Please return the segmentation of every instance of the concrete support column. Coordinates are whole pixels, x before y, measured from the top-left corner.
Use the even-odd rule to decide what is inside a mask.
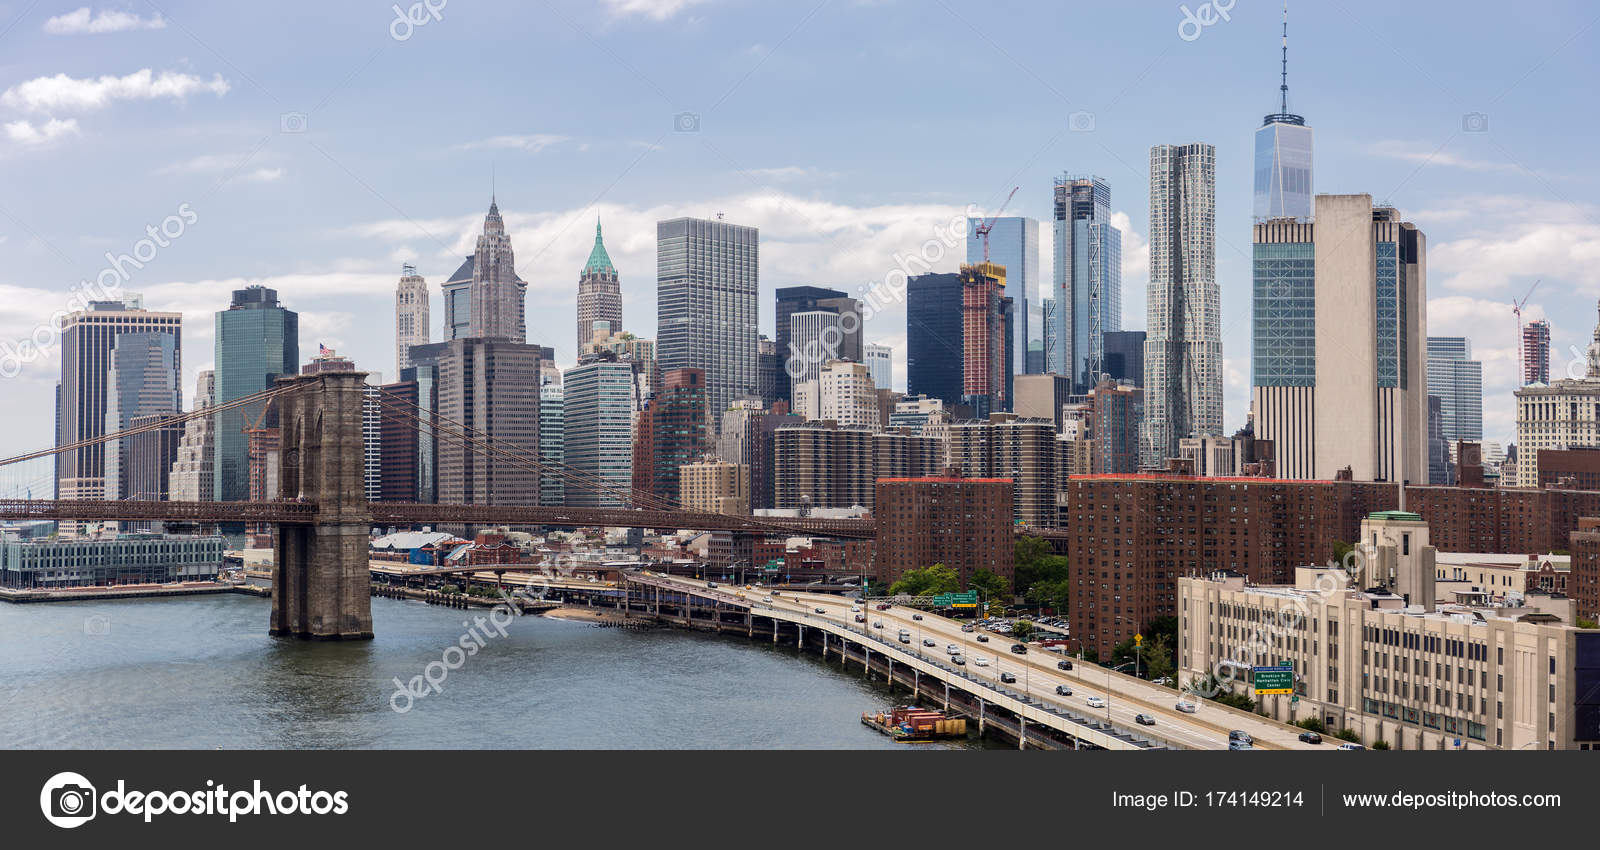
[[[1019,715],[1019,727],[1018,750],[1026,749],[1026,718]]]

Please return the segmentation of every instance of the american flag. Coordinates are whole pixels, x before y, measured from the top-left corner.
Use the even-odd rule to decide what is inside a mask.
[[[331,356],[334,354],[334,350],[330,349],[324,344],[319,343],[319,352],[320,356]]]

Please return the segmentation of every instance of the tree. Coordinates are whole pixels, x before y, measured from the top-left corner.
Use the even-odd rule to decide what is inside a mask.
[[[1066,581],[1068,577],[1068,563],[1065,557],[1053,554],[1048,543],[1040,538],[1024,537],[1016,540],[1014,554],[1015,592],[1024,595],[1037,583],[1047,581]]]
[[[1153,638],[1146,641],[1143,648],[1143,667],[1149,679],[1171,678],[1176,670],[1175,653],[1166,634],[1158,634]]]
[[[1353,544],[1337,540],[1332,543],[1332,551],[1333,559],[1336,564],[1342,564],[1347,556],[1354,548]]]
[[[1064,613],[1068,607],[1070,591],[1070,584],[1067,579],[1037,581],[1024,593],[1024,598],[1028,603],[1050,608],[1059,613]]]
[[[958,592],[962,589],[958,572],[940,563],[926,568],[909,570],[889,588],[890,595],[926,596]]]
[[[1035,630],[1034,624],[1030,621],[1024,620],[1020,620],[1012,624],[1012,636],[1018,640],[1024,642],[1028,641],[1032,636]]]
[[[1305,718],[1297,722],[1297,725],[1308,731],[1324,735],[1327,731],[1326,726],[1320,718],[1314,716]]]
[[[1372,744],[1371,749],[1376,750],[1388,750],[1392,748],[1387,741],[1381,739],[1376,741]]]
[[[1578,618],[1576,622],[1576,627],[1582,629],[1600,629],[1600,624],[1593,620]]]
[[[1333,733],[1333,737],[1354,743],[1361,744],[1361,739],[1358,733],[1348,728],[1343,728]]]
[[[980,568],[974,572],[968,583],[969,589],[980,591],[985,600],[1008,599],[1011,594],[1011,584],[1007,579],[994,573],[986,568]]]

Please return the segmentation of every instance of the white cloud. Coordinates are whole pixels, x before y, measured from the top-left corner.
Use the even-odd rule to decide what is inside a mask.
[[[285,168],[277,167],[275,168],[260,168],[241,176],[240,179],[249,182],[274,182],[282,178],[286,172]]]
[[[1475,293],[1498,292],[1507,298],[1521,297],[1533,280],[1540,277],[1600,288],[1600,211],[1591,205],[1484,196],[1457,199],[1451,208],[1438,213],[1422,212],[1414,219],[1425,232],[1432,221],[1461,222],[1464,233],[1458,238],[1431,243],[1428,254],[1430,284]]]
[[[796,166],[783,166],[783,167],[751,169],[741,172],[745,175],[754,179],[778,182],[785,182],[806,179],[830,179],[838,176],[836,172],[826,171],[810,167]]]
[[[96,34],[135,30],[152,30],[165,28],[166,23],[159,13],[149,18],[142,18],[134,13],[102,9],[97,15],[92,15],[90,7],[82,7],[72,12],[49,18],[43,28],[46,32],[59,35],[78,34]]]
[[[80,134],[76,119],[51,119],[37,126],[26,120],[19,120],[4,124],[5,134],[9,140],[20,145],[31,146],[42,146],[68,136]]]
[[[74,78],[61,74],[29,80],[7,89],[0,97],[0,104],[27,111],[85,111],[102,108],[118,100],[149,100],[163,98],[182,100],[192,94],[211,93],[221,97],[231,86],[217,73],[209,81],[197,76],[168,70],[155,75],[148,67],[122,77]]]
[[[603,4],[613,18],[643,17],[658,21],[670,19],[685,9],[710,2],[708,0],[603,0]]]
[[[459,150],[499,149],[520,150],[532,153],[537,153],[571,139],[567,136],[551,134],[533,134],[531,135],[502,135],[479,141],[466,143],[456,146]]]
[[[1382,140],[1368,147],[1367,152],[1376,156],[1434,166],[1450,167],[1474,171],[1503,171],[1528,174],[1533,172],[1516,162],[1474,159],[1451,153],[1440,146],[1397,140]]]

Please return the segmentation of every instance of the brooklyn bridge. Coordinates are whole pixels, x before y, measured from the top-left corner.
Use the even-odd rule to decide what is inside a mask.
[[[270,634],[311,639],[360,639],[373,637],[369,589],[368,539],[372,528],[446,524],[687,529],[757,535],[783,534],[842,539],[875,539],[875,520],[737,516],[688,510],[671,500],[609,484],[587,473],[524,451],[498,445],[468,426],[424,409],[406,399],[380,391],[379,404],[390,414],[412,420],[438,440],[451,442],[496,462],[560,477],[567,486],[611,494],[619,507],[585,508],[531,505],[370,502],[366,499],[363,427],[365,372],[333,372],[280,378],[275,387],[165,421],[164,426],[238,407],[276,405],[280,430],[278,493],[266,501],[189,502],[144,500],[0,500],[0,521],[44,520],[86,522],[105,521],[272,525],[274,557]],[[146,425],[4,459],[0,467],[117,440],[158,426]],[[1059,538],[1065,530],[1018,527],[1018,534]]]

